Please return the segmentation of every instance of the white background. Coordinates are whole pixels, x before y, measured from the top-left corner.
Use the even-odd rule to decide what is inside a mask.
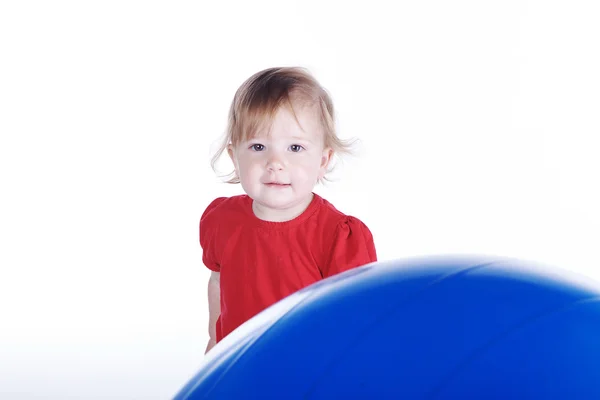
[[[356,158],[346,158],[333,175],[337,182],[315,189],[343,211],[363,219],[373,231],[381,261],[419,255],[458,253],[500,255],[546,263],[596,278],[600,278],[600,168],[597,139],[600,132],[600,15],[596,1],[563,0],[354,2],[300,1],[177,2],[157,1],[49,2],[7,1],[0,3],[0,397],[14,399],[165,399],[174,395],[200,365],[207,338],[206,270],[202,265],[197,231],[200,214],[214,197],[240,193],[240,187],[221,184],[209,166],[209,157],[225,127],[227,111],[235,90],[248,76],[268,66],[306,66],[331,93],[337,107],[340,136],[361,138]]]

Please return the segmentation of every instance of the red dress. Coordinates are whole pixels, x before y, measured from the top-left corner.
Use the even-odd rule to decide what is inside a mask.
[[[372,235],[367,226],[358,219],[341,213],[329,202],[314,193],[314,198],[306,210],[299,216],[292,220],[284,222],[273,222],[261,220],[255,216],[252,210],[252,199],[246,195],[218,198],[209,205],[201,217],[200,226],[200,243],[203,250],[203,262],[210,269],[220,273],[221,313],[216,326],[217,342],[243,323],[272,304],[297,291],[322,279],[346,270],[376,261],[376,252]]]

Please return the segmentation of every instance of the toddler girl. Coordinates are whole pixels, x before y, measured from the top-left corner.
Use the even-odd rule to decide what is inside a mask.
[[[245,195],[216,198],[204,211],[200,223],[200,243],[203,250],[203,262],[211,271],[208,287],[210,340],[206,351],[243,323],[277,301],[315,282],[343,271],[377,261],[372,234],[366,225],[357,218],[343,214],[327,201],[313,192],[314,186],[324,178],[334,154],[348,152],[348,145],[337,137],[334,125],[334,108],[329,95],[306,70],[299,68],[270,68],[252,75],[237,91],[230,108],[227,132],[221,147],[213,159],[213,168],[225,149],[235,166],[228,183],[241,183]]]

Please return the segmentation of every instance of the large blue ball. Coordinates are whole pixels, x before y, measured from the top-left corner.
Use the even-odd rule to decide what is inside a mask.
[[[600,291],[594,283],[557,270],[512,260],[468,257],[464,258],[423,258],[397,262],[374,263],[319,282],[277,303],[234,331],[209,353],[200,371],[177,395],[176,399],[356,399],[600,399]]]

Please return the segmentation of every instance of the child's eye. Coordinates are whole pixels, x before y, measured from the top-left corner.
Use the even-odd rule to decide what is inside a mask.
[[[296,144],[294,144],[289,147],[290,151],[295,152],[299,152],[305,149],[304,148],[304,147],[300,145]]]
[[[250,149],[254,151],[263,151],[265,146],[261,144],[254,144],[250,146]]]

